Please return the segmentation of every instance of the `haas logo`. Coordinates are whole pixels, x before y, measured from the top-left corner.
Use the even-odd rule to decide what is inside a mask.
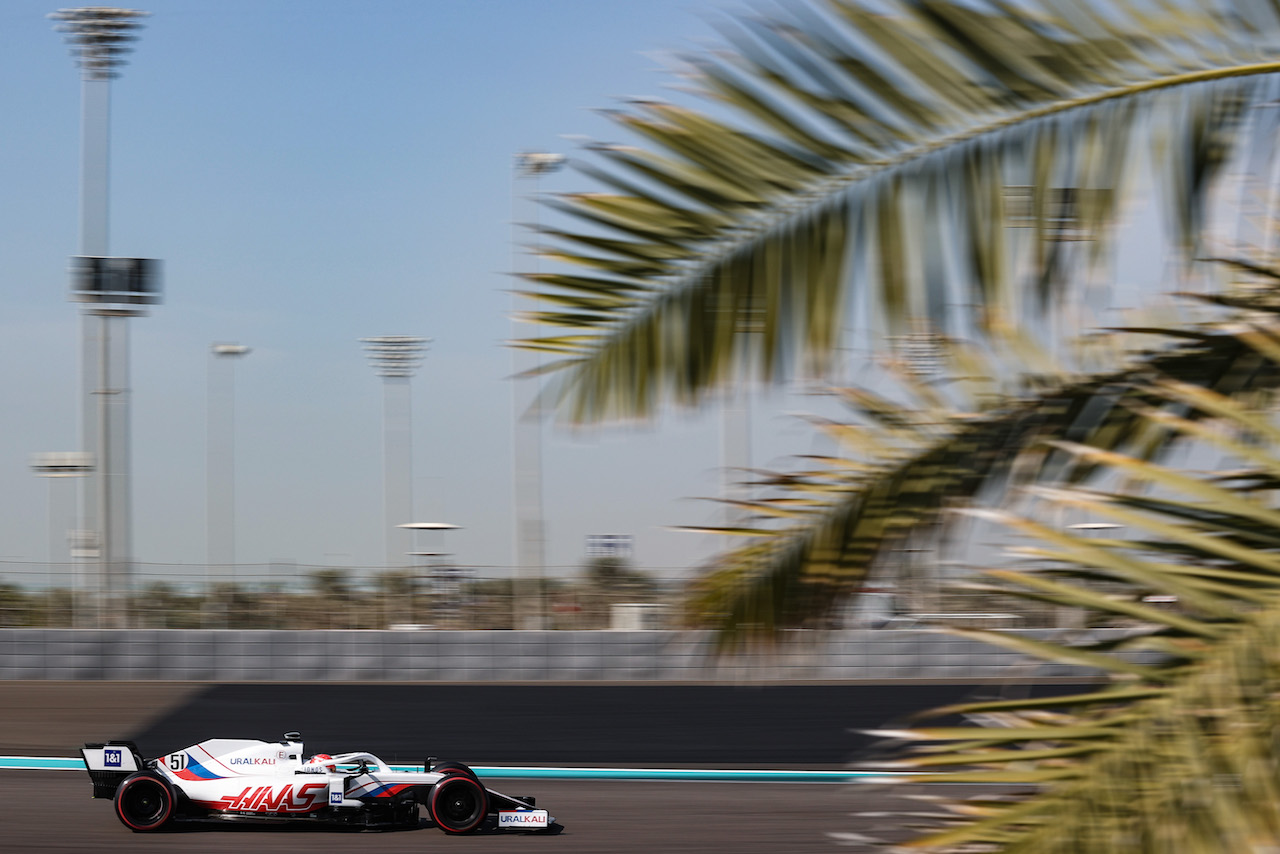
[[[215,808],[230,811],[273,813],[283,812],[288,813],[310,812],[324,805],[328,789],[327,782],[306,783],[295,789],[293,783],[280,787],[267,786],[257,787],[247,787],[240,793],[224,797],[215,804]]]

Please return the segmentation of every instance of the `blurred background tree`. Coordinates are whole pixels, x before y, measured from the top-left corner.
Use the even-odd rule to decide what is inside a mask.
[[[633,597],[651,596],[655,587],[647,575],[636,569],[632,561],[626,558],[611,556],[598,556],[591,559],[586,565],[583,572],[585,584],[588,588],[601,595],[615,598],[619,601],[640,601]]]
[[[308,575],[310,594],[303,606],[303,628],[343,629],[359,627],[359,599],[350,583],[348,569],[331,568],[313,571]]]
[[[423,599],[420,580],[416,571],[411,569],[380,572],[374,580],[375,593],[382,606],[383,613],[379,623],[387,626],[398,625],[418,625],[423,614]]]
[[[659,593],[659,586],[644,572],[636,568],[630,559],[618,556],[600,555],[591,558],[583,567],[580,579],[567,590],[577,607],[573,624],[574,628],[599,629],[614,627],[613,610],[615,605],[636,605],[653,604]]]
[[[0,626],[7,627],[20,627],[33,625],[35,618],[31,613],[30,596],[18,586],[6,583],[0,585]]]

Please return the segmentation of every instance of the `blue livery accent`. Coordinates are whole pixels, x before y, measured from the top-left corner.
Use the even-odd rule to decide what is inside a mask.
[[[199,779],[223,779],[223,775],[217,774],[204,767],[192,756],[188,755],[188,762],[185,771],[189,772]]]

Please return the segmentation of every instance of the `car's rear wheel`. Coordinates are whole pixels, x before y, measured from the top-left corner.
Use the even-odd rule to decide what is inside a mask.
[[[481,826],[488,814],[488,796],[486,790],[475,777],[454,772],[450,772],[433,786],[428,799],[428,811],[435,824],[445,833],[460,834],[472,832]]]
[[[172,820],[176,800],[174,791],[167,781],[154,774],[144,772],[132,776],[124,780],[117,789],[114,799],[115,811],[121,822],[135,832],[147,832],[161,829]]]

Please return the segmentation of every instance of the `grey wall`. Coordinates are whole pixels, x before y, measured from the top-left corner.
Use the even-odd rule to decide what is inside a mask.
[[[0,679],[95,680],[270,681],[323,680],[515,682],[544,681],[618,681],[863,680],[916,679],[920,680],[1031,679],[1086,676],[1087,671],[1061,665],[1039,664],[1008,650],[935,632],[914,630],[850,630],[826,632],[788,632],[773,651],[716,660],[709,632],[319,631],[0,629]],[[1039,638],[1055,634],[1047,630],[1024,632]]]

